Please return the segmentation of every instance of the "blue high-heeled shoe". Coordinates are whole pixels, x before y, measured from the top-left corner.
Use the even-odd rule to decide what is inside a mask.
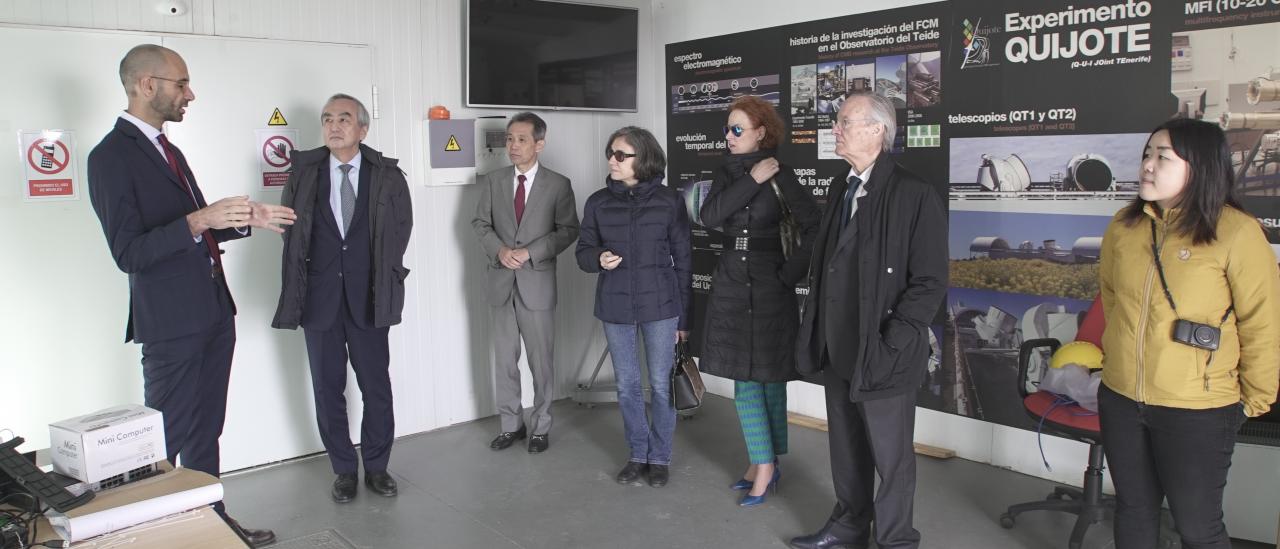
[[[748,490],[752,488],[754,484],[754,481],[744,478],[734,483],[730,486],[730,489],[735,491]],[[777,457],[775,457],[773,461],[773,464],[775,468],[775,476],[779,470],[778,466],[779,464]]]
[[[772,491],[776,493],[778,489],[780,477],[780,469],[775,467],[773,475],[768,485],[764,494],[754,496],[749,493],[743,495],[739,503],[739,507],[751,507],[759,505],[765,502],[767,494]]]

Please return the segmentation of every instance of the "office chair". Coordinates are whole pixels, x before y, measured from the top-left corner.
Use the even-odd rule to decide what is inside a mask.
[[[1115,499],[1102,493],[1104,458],[1098,415],[1073,403],[1063,404],[1057,395],[1047,392],[1028,392],[1028,382],[1038,383],[1039,379],[1028,380],[1031,358],[1041,349],[1047,348],[1052,355],[1062,343],[1053,337],[1024,341],[1019,350],[1018,388],[1026,412],[1044,431],[1089,444],[1089,456],[1082,489],[1068,486],[1058,486],[1043,500],[1011,505],[1000,518],[1001,527],[1013,528],[1017,515],[1029,511],[1046,510],[1072,513],[1078,517],[1068,542],[1069,549],[1080,549],[1085,534],[1090,526],[1101,521],[1114,511]],[[1100,298],[1096,298],[1077,332],[1076,341],[1088,341],[1101,348],[1101,339],[1104,323]],[[1045,360],[1039,371],[1043,372],[1048,366]]]

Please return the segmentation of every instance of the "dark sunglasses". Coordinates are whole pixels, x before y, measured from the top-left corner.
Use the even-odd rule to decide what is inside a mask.
[[[625,161],[628,158],[633,158],[638,155],[634,153],[627,153],[623,151],[619,150],[607,150],[606,153],[606,159],[611,158],[620,163]]]
[[[741,137],[746,130],[755,128],[744,128],[743,126],[735,124],[731,126],[723,126],[723,133],[726,134],[732,133],[736,137]]]

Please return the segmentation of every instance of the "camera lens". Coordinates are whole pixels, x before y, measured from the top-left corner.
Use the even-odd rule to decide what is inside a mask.
[[[1214,339],[1213,329],[1206,326],[1199,326],[1194,331],[1194,335],[1197,341],[1204,344],[1211,343]]]

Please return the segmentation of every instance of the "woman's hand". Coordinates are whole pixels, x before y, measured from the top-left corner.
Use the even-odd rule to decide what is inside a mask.
[[[757,184],[762,184],[768,181],[779,172],[779,162],[774,158],[770,157],[757,162],[751,169],[750,174]]]
[[[599,258],[600,267],[606,270],[614,270],[620,263],[623,257],[613,254],[611,251],[607,250],[602,252]]]
[[[687,342],[690,332],[687,330],[677,330],[677,343],[682,342]]]

